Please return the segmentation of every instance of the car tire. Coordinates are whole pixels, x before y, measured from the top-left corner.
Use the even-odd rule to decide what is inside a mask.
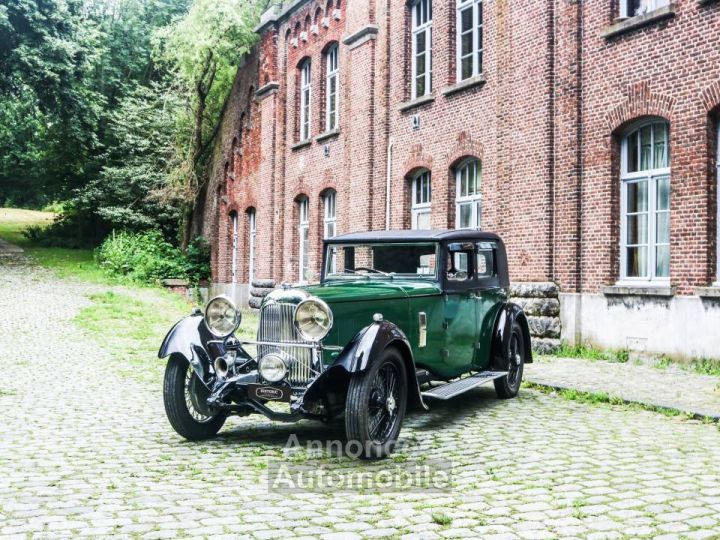
[[[516,397],[521,386],[524,366],[527,354],[522,328],[516,320],[513,325],[506,349],[502,351],[497,359],[495,369],[502,371],[508,371],[508,375],[494,380],[494,384],[497,396],[502,399],[507,399]]]
[[[408,393],[407,376],[404,362],[400,353],[397,349],[391,347],[384,350],[380,357],[366,371],[353,374],[350,381],[346,402],[345,422],[348,441],[348,450],[354,453],[356,449],[360,451],[359,457],[365,459],[381,459],[393,452],[397,442],[406,410]]]
[[[210,438],[216,435],[225,423],[226,417],[224,413],[212,410],[206,406],[206,400],[210,392],[200,380],[186,359],[177,355],[172,355],[169,360],[166,367],[164,379],[164,403],[167,416],[171,425],[176,432],[187,440],[195,441]]]

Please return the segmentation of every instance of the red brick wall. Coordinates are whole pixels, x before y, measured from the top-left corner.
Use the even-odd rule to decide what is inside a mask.
[[[617,280],[619,271],[619,138],[627,124],[649,114],[664,116],[671,122],[672,187],[671,218],[671,280],[683,295],[713,280],[715,269],[715,219],[716,198],[713,121],[720,99],[720,2],[701,5],[695,0],[678,0],[674,17],[607,39],[601,34],[617,17],[617,0],[582,2],[568,0],[484,1],[484,84],[445,96],[443,90],[455,83],[455,0],[433,1],[433,101],[403,112],[399,109],[410,97],[409,9],[405,0],[294,2],[276,22],[264,25],[260,45],[240,69],[219,146],[206,211],[215,242],[214,273],[216,281],[229,281],[230,211],[235,208],[241,216],[241,281],[247,279],[246,208],[257,207],[257,277],[296,282],[298,274],[297,199],[302,194],[310,199],[310,245],[312,262],[319,271],[323,226],[322,192],[331,187],[337,191],[337,233],[385,227],[386,187],[388,147],[392,142],[390,221],[393,228],[410,227],[410,177],[419,168],[431,169],[433,181],[432,222],[435,227],[455,226],[455,165],[465,156],[482,160],[483,229],[498,231],[507,243],[513,281],[556,281],[563,291],[595,292]],[[321,142],[314,139],[324,131],[324,50],[332,42],[340,43],[340,133]],[[296,149],[299,116],[298,65],[304,57],[312,60],[312,143]],[[246,123],[233,164],[236,179],[223,181],[223,165],[239,132],[239,115],[245,113]],[[330,25],[300,41],[308,19],[313,24],[318,14],[330,17]],[[378,27],[368,40],[347,44],[343,40],[369,25]],[[274,81],[279,88],[254,100],[254,91]],[[420,120],[419,130],[410,125],[416,113]],[[216,201],[224,189],[228,203]]]

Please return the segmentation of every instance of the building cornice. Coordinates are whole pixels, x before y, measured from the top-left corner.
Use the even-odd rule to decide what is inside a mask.
[[[255,27],[254,31],[261,34],[271,26],[277,27],[281,23],[286,20],[296,11],[305,5],[310,4],[312,0],[296,0],[290,3],[286,8],[278,8],[278,6],[273,6],[264,13],[262,14],[260,23]]]
[[[279,88],[279,81],[271,81],[259,88],[255,93],[255,98],[259,101],[270,95],[271,95],[277,92]]]
[[[379,26],[376,24],[367,24],[359,30],[347,36],[342,39],[343,44],[347,45],[351,50],[370,40],[376,39],[379,32]]]

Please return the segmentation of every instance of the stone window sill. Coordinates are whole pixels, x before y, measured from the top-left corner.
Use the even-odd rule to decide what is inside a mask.
[[[339,128],[335,128],[337,129],[330,130],[323,133],[315,137],[316,142],[321,142],[327,140],[331,138],[336,137],[340,134],[340,132]]]
[[[670,286],[649,286],[627,285],[616,285],[602,289],[605,296],[641,296],[664,297],[671,297],[675,296],[675,288]]]
[[[400,104],[399,111],[402,112],[406,112],[415,108],[431,103],[435,101],[435,94],[427,94],[429,95],[422,96],[413,100],[407,101]]]
[[[449,96],[469,89],[478,87],[483,85],[487,82],[483,74],[470,78],[459,82],[453,85],[446,87],[441,91],[444,96]]]
[[[705,298],[715,298],[720,299],[720,282],[712,286],[706,287],[697,287],[695,290],[695,294],[700,297]]]
[[[255,98],[258,100],[262,100],[265,96],[271,95],[277,92],[279,88],[279,82],[275,81],[271,81],[266,84],[258,89],[255,94]]]
[[[604,38],[608,39],[663,20],[674,17],[678,8],[674,2],[668,5],[645,14],[624,19],[620,19],[610,26],[605,29],[602,34]]]
[[[296,143],[291,146],[291,150],[294,151],[310,146],[312,143],[312,139],[308,139],[306,140],[300,141]]]

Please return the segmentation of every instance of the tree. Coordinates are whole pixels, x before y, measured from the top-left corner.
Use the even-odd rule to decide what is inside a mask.
[[[270,7],[274,0],[195,0],[187,15],[176,23],[157,31],[157,56],[179,80],[180,89],[188,103],[188,112],[185,122],[185,146],[182,166],[176,171],[178,192],[184,201],[182,232],[182,246],[187,246],[199,197],[207,178],[207,157],[218,133],[223,112],[240,60],[257,41],[257,35],[254,31],[261,13]]]

